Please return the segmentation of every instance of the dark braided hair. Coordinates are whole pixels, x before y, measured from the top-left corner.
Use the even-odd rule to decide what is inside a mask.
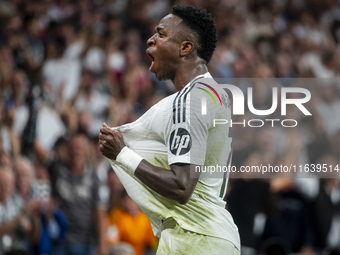
[[[203,59],[208,63],[210,60],[216,47],[217,39],[217,28],[212,17],[210,13],[208,14],[206,10],[201,8],[188,5],[177,5],[172,8],[171,14],[175,15],[182,19],[184,24],[198,36],[198,41],[199,45],[196,49],[199,57]]]

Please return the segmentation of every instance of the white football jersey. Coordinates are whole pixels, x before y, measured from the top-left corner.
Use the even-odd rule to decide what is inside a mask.
[[[171,164],[178,163],[185,163],[203,166],[225,166],[231,163],[231,137],[229,125],[214,125],[214,119],[222,119],[230,121],[231,117],[231,110],[228,96],[226,92],[216,84],[208,72],[195,78],[180,91],[163,99],[151,108],[135,122],[118,127],[122,134],[127,145],[146,160],[156,166],[169,169]],[[230,214],[225,208],[225,203],[223,199],[225,195],[228,175],[222,172],[221,178],[207,178],[201,175],[192,196],[185,205],[180,204],[157,193],[149,188],[134,176],[128,175],[123,166],[115,161],[109,160],[112,166],[131,197],[147,215],[151,222],[155,234],[159,236],[159,232],[162,221],[173,217],[182,228],[193,232],[225,239],[230,241],[240,250],[240,242],[238,230]],[[202,101],[206,108],[202,107]]]

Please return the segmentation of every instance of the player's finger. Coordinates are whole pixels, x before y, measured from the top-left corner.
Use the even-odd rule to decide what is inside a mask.
[[[100,132],[103,134],[112,134],[115,132],[109,128],[104,127],[100,129]]]
[[[102,140],[99,145],[100,145],[104,148],[107,147],[108,144],[107,140]]]
[[[99,140],[102,140],[106,138],[106,135],[105,135],[101,133],[100,133],[98,137],[99,137]]]

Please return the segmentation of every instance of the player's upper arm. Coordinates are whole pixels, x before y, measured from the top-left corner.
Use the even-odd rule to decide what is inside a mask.
[[[210,114],[203,115],[201,111],[201,98],[205,96],[205,92],[196,87],[196,85],[191,89],[190,93],[186,92],[180,93],[178,97],[176,97],[173,103],[173,115],[165,132],[167,136],[168,158],[169,164],[180,163],[203,165],[205,161],[206,148],[209,130],[212,126],[214,113],[214,107],[210,106],[215,103],[209,98],[207,98],[207,107]]]

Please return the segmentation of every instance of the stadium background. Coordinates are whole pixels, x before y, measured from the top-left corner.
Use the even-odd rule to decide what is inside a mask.
[[[340,71],[340,1],[334,0],[200,0],[185,1],[155,0],[0,0],[0,7],[0,254],[86,254],[90,251],[102,254],[146,254],[154,254],[158,242],[151,236],[149,222],[127,195],[107,163],[98,150],[97,135],[103,122],[116,126],[133,121],[159,100],[175,91],[171,82],[159,82],[148,70],[151,61],[145,53],[146,41],[153,33],[155,26],[163,16],[169,13],[173,4],[189,4],[206,8],[214,16],[218,29],[219,41],[214,55],[208,67],[214,78],[301,78],[338,79]],[[340,254],[340,199],[339,176],[326,179],[294,179],[290,178],[260,179],[233,179],[229,181],[227,197],[228,207],[239,227],[243,254]],[[274,128],[252,129],[234,129],[234,165],[321,163],[337,165],[340,158],[340,86],[325,86],[320,87],[309,104],[314,118],[302,128],[285,131]],[[266,87],[259,85],[254,90],[254,103],[267,109],[272,96]],[[59,162],[87,163],[86,170],[62,166]],[[59,171],[74,175],[73,183],[55,173]],[[304,121],[294,110],[290,110],[291,116]],[[86,203],[80,203],[72,194],[77,193]],[[60,195],[59,184],[63,187]]]

